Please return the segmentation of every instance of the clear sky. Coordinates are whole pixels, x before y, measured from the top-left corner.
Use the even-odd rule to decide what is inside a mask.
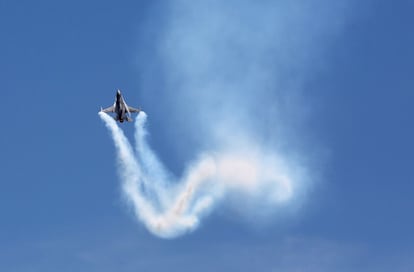
[[[414,65],[413,2],[408,0],[327,1],[227,1],[0,1],[0,70],[3,126],[0,135],[0,271],[176,271],[414,271],[413,167]],[[287,206],[251,205],[248,199],[221,200],[203,219],[200,226],[192,232],[173,239],[164,239],[154,236],[137,220],[122,196],[115,149],[111,137],[97,113],[100,108],[112,105],[117,87],[121,89],[128,103],[143,108],[148,115],[149,143],[172,174],[178,177],[201,151],[231,147],[237,149],[239,138],[248,137],[247,151],[255,143],[305,170],[300,176],[297,195]],[[133,138],[134,124],[121,124],[127,136]],[[257,207],[272,211],[262,214]]]

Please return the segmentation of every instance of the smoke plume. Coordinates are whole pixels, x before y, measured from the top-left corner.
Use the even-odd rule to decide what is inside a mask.
[[[162,237],[174,237],[196,229],[200,224],[203,217],[207,215],[217,206],[240,206],[242,215],[261,215],[267,218],[301,204],[314,176],[313,171],[309,171],[311,158],[305,154],[306,148],[312,141],[307,141],[304,122],[310,108],[309,103],[304,103],[303,82],[324,65],[323,53],[343,24],[346,8],[345,2],[340,3],[325,0],[307,1],[217,1],[167,1],[165,6],[154,5],[147,18],[142,20],[138,44],[140,95],[141,102],[147,110],[151,110],[151,124],[157,124],[153,142],[157,155],[147,143],[146,114],[142,111],[135,121],[135,145],[131,144],[113,119],[103,113],[99,114],[112,134],[118,155],[123,192],[139,220],[153,233]],[[157,154],[163,154],[164,165]],[[162,142],[163,148],[156,149]],[[157,135],[169,135],[161,138]]]

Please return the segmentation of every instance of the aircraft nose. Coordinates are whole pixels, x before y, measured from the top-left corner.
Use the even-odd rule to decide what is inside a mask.
[[[119,89],[117,91],[118,96],[119,95],[121,94],[121,93]]]

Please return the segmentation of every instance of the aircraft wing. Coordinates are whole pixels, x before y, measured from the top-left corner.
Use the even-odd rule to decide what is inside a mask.
[[[110,106],[110,107],[103,109],[100,111],[107,113],[111,112],[112,114],[115,110],[115,107],[114,106]]]
[[[138,113],[142,110],[138,109],[128,106],[128,111],[131,113]]]

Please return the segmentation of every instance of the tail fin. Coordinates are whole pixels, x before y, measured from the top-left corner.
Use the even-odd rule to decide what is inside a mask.
[[[127,116],[126,119],[126,121],[131,122],[134,120],[132,118]]]

